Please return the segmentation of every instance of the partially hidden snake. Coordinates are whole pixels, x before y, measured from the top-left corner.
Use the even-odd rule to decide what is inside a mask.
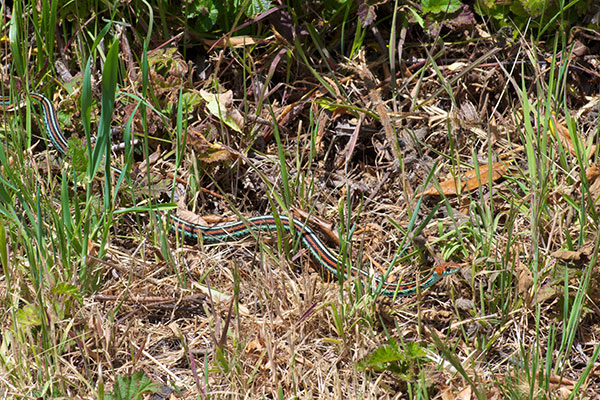
[[[342,273],[344,279],[357,276],[369,284],[377,293],[391,297],[407,296],[429,288],[445,276],[455,273],[460,270],[457,264],[450,262],[443,263],[437,266],[426,276],[422,279],[406,283],[396,282],[390,282],[378,277],[372,277],[368,272],[354,266],[347,267],[338,262],[338,257],[328,249],[309,226],[297,219],[284,216],[267,215],[251,217],[246,220],[212,226],[204,225],[188,221],[169,212],[159,211],[170,223],[171,228],[177,231],[188,239],[199,240],[205,243],[212,243],[236,240],[260,231],[275,232],[280,227],[299,236],[304,246],[308,248],[311,254],[318,263],[334,276],[339,277]],[[29,93],[30,98],[38,102],[42,107],[45,130],[52,144],[63,156],[67,154],[68,143],[62,131],[52,102],[46,97],[38,93]],[[0,105],[9,106],[13,104],[9,98],[0,96]],[[112,169],[120,173],[118,168],[111,166]]]

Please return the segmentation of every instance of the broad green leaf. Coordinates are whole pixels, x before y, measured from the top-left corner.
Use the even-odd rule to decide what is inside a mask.
[[[550,5],[550,0],[524,0],[520,2],[522,6],[525,10],[529,16],[534,17],[540,16],[545,9]],[[518,1],[514,3],[519,3]]]
[[[188,9],[188,18],[197,18],[196,23],[196,28],[203,31],[210,31],[213,27],[217,20],[219,15],[219,11],[214,0],[197,0],[193,1]]]
[[[459,10],[463,5],[459,0],[421,0],[421,7],[423,12],[428,13],[453,13]]]
[[[83,298],[80,291],[78,287],[74,285],[66,283],[60,283],[52,290],[56,294],[61,294],[66,295],[77,300],[81,304],[83,304]]]
[[[156,393],[160,391],[160,385],[151,381],[148,377],[146,377],[142,371],[138,371],[131,376],[117,376],[115,384],[112,393],[105,397],[108,400],[133,400],[142,399],[142,395],[146,393]]]
[[[19,323],[22,327],[30,328],[32,327],[41,325],[40,319],[36,309],[33,305],[27,305],[17,311],[16,316]]]
[[[369,368],[378,371],[388,371],[392,372],[401,379],[409,381],[413,378],[415,368],[419,360],[427,361],[425,351],[418,343],[412,342],[401,348],[392,338],[388,344],[381,346],[358,363],[359,369],[365,369]]]
[[[271,7],[271,3],[273,3],[269,0],[252,0],[246,11],[246,15],[250,18],[254,18],[259,15],[267,11]]]

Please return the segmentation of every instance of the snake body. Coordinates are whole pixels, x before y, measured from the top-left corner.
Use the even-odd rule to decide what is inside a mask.
[[[236,240],[250,235],[256,232],[277,232],[279,227],[298,236],[304,246],[308,249],[315,260],[330,273],[336,277],[343,275],[344,280],[356,276],[369,283],[382,294],[390,297],[405,296],[411,295],[431,287],[445,276],[456,273],[459,269],[457,264],[449,262],[438,265],[426,276],[421,280],[406,283],[394,282],[388,282],[380,278],[373,278],[367,271],[353,266],[347,267],[338,262],[338,257],[328,249],[309,226],[297,219],[284,216],[267,215],[251,217],[246,220],[212,226],[204,225],[192,222],[168,212],[160,211],[162,215],[166,217],[172,229],[176,230],[186,238],[207,243],[212,243]],[[38,102],[42,107],[45,130],[52,144],[63,156],[67,153],[68,143],[60,127],[53,104],[48,98],[38,93],[29,93],[30,98]],[[13,104],[9,98],[0,96],[0,105],[7,106]],[[117,167],[111,166],[114,171],[121,172]]]

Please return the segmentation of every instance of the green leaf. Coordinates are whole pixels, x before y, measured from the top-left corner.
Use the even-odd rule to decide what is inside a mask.
[[[13,59],[13,64],[19,76],[23,76],[24,72],[24,66],[25,64],[22,57],[21,47],[25,40],[21,40],[19,33],[20,32],[20,28],[18,24],[21,19],[19,18],[11,18],[9,28],[9,43],[11,51],[11,55]],[[12,15],[18,16],[23,15],[20,4],[22,2],[15,2],[13,6],[13,10]]]
[[[402,361],[406,359],[404,352],[399,348],[394,339],[392,339],[389,344],[382,346],[377,349],[369,356],[365,360],[367,368],[368,367],[380,369],[385,369],[384,364],[397,361]]]
[[[424,19],[416,9],[407,5],[408,10],[412,16],[412,19],[422,28],[425,26]]]
[[[84,180],[80,177],[87,171],[88,165],[88,157],[87,148],[83,142],[77,137],[73,136],[69,137],[67,152],[70,156],[71,161],[74,169],[77,174],[80,181]]]
[[[520,2],[523,8],[527,13],[531,17],[536,17],[540,16],[545,9],[550,5],[550,0],[524,0]],[[514,2],[517,3],[519,2]]]
[[[188,9],[188,18],[197,18],[196,27],[197,29],[205,31],[210,31],[216,22],[219,15],[219,11],[214,0],[197,0],[193,1]]]
[[[181,101],[182,101],[185,108],[183,111],[185,113],[191,113],[196,107],[196,106],[202,102],[202,98],[198,92],[192,91],[190,92],[186,92],[182,93],[181,97]]]
[[[110,160],[110,151],[106,151],[110,148],[110,129],[112,121],[112,112],[113,114],[118,68],[118,62],[119,40],[114,40],[109,49],[102,74],[102,85],[101,114],[96,141],[90,162],[92,166],[92,176],[98,171],[104,155],[106,155],[106,166],[107,178],[111,176],[109,168]],[[109,184],[110,180],[106,179],[107,189]]]
[[[389,344],[382,346],[377,349],[370,355],[365,358],[358,363],[358,367],[363,370],[368,368],[377,371],[390,371],[397,375],[400,379],[407,380],[413,379],[413,372],[421,359],[426,360],[426,354],[424,349],[417,343],[411,342],[402,348],[398,346],[395,340],[391,339]]]
[[[223,370],[224,373],[229,373],[230,369],[229,363],[225,357],[223,350],[219,347],[218,346],[216,353],[216,357]]]
[[[246,11],[246,16],[250,18],[254,18],[259,15],[269,10],[271,6],[272,2],[269,0],[252,0],[249,6]]]
[[[453,13],[459,10],[463,5],[459,0],[421,0],[421,8],[424,13]]]
[[[27,305],[17,311],[16,316],[19,323],[22,327],[29,328],[36,326],[41,326],[41,321],[39,317],[38,313],[36,309],[33,305]]]
[[[143,394],[148,393],[156,393],[160,391],[161,387],[159,384],[152,382],[149,378],[144,375],[143,371],[139,371],[130,376],[117,376],[115,384],[112,393],[104,398],[108,400],[134,400],[141,399]]]
[[[60,283],[54,288],[53,293],[66,295],[77,300],[81,304],[83,304],[83,298],[80,291],[78,287],[74,285],[66,283]]]
[[[409,357],[406,358],[413,359],[417,359],[424,358],[426,357],[426,353],[422,346],[415,342],[409,342],[406,346],[405,354]]]

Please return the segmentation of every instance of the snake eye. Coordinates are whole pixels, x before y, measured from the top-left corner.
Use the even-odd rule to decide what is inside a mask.
[[[453,263],[449,263],[447,266],[446,271],[447,274],[452,274],[458,272],[460,269],[458,265]]]
[[[436,268],[436,273],[439,275],[449,275],[459,271],[459,266],[456,264],[451,262],[447,262],[442,264],[437,267]]]

